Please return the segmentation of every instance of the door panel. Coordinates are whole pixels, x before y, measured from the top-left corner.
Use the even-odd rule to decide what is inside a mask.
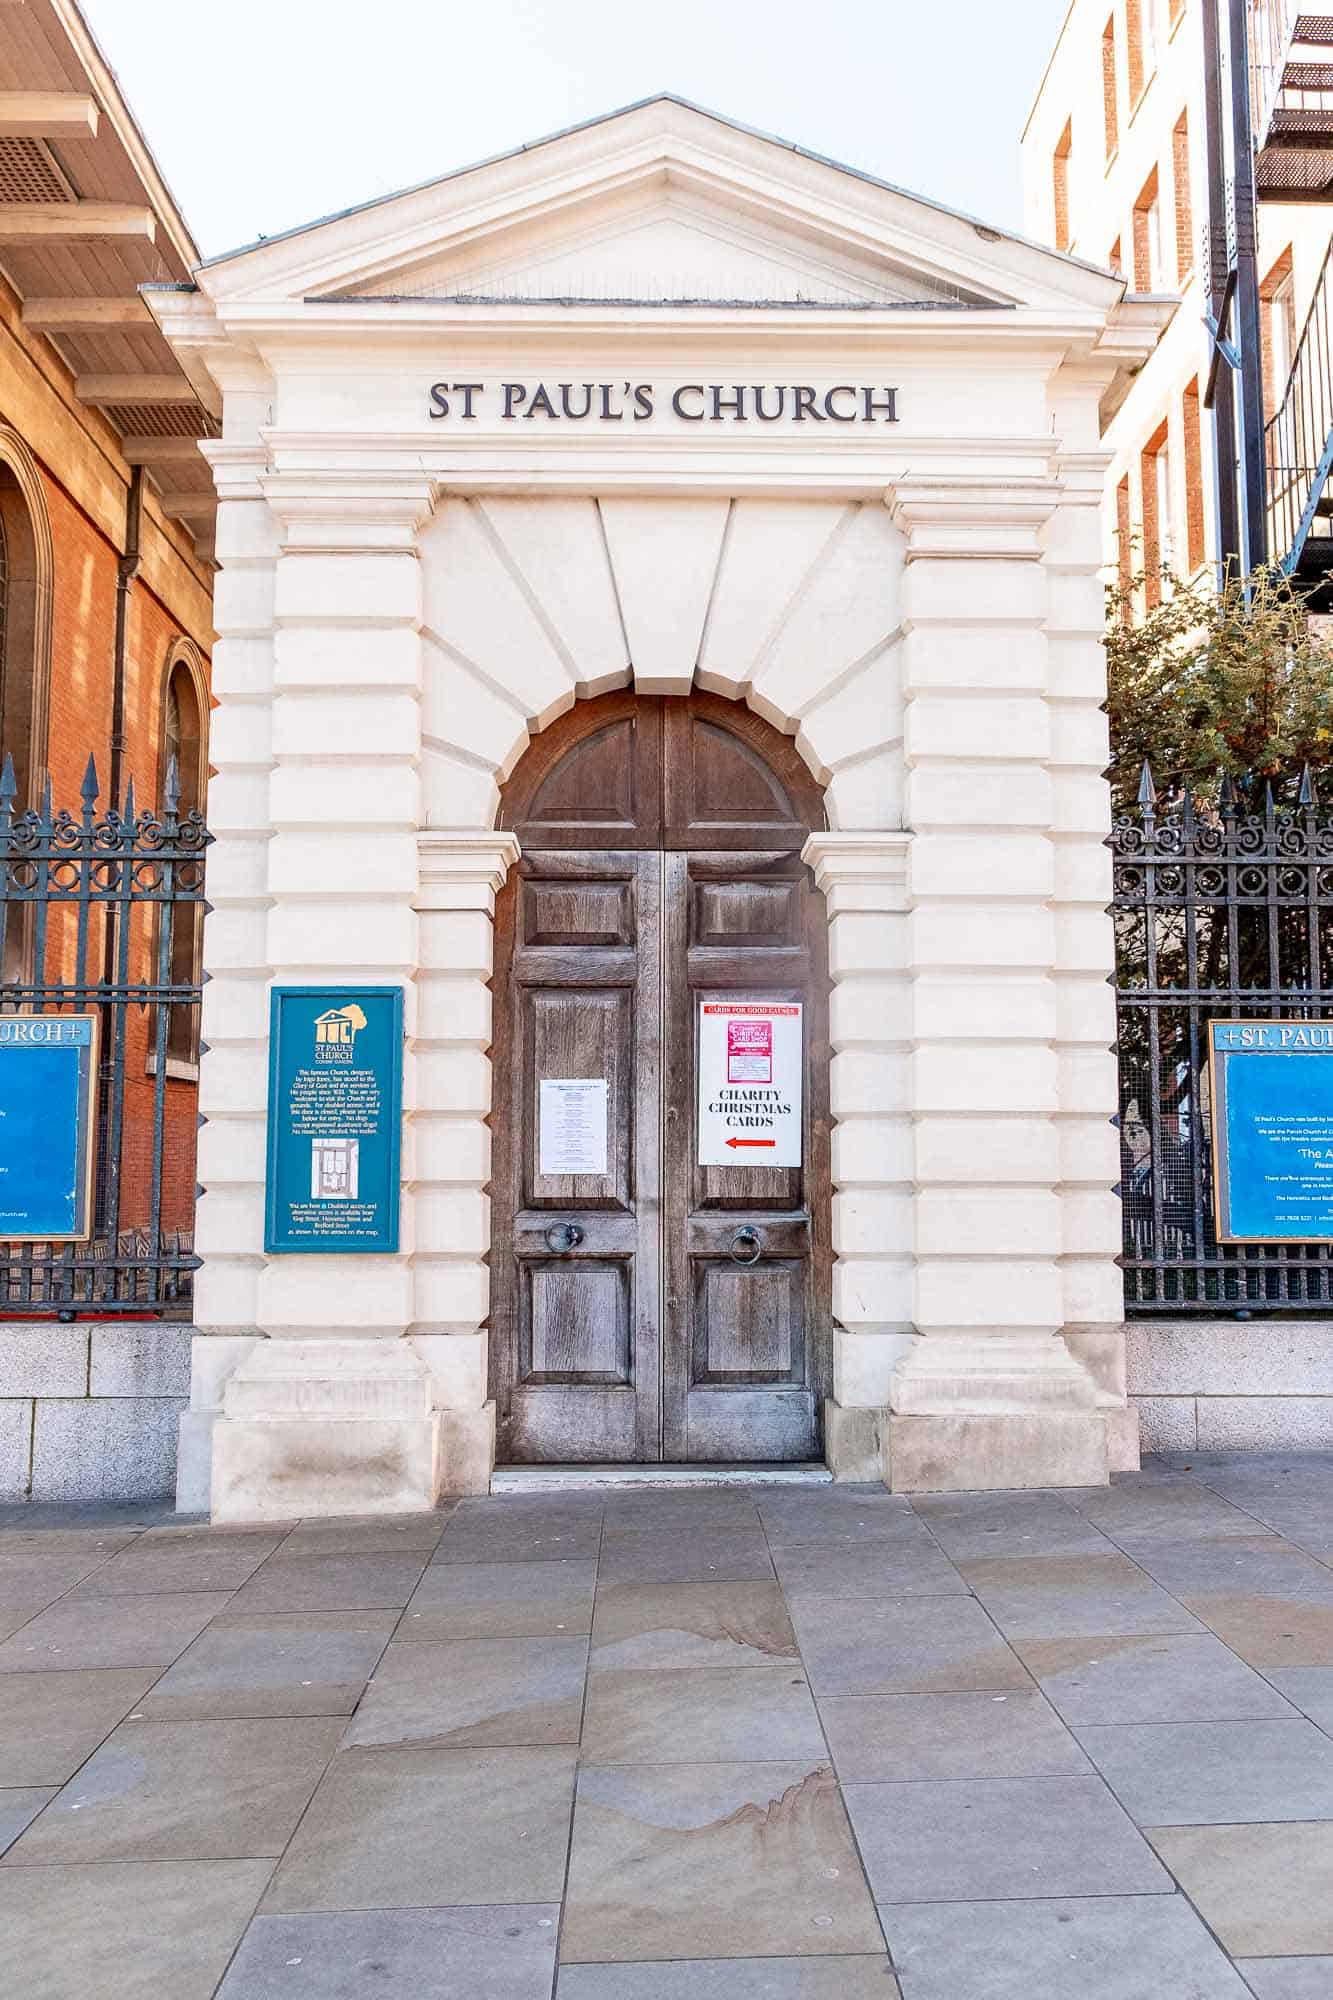
[[[631,853],[536,853],[520,860],[515,888],[497,907],[497,964],[506,969],[496,1008],[495,1066],[499,1081],[492,1184],[492,1365],[501,1458],[514,1461],[654,1459],[660,1452],[659,1376],[659,1161],[660,867],[657,856]],[[607,1083],[607,1173],[556,1175],[540,1173],[540,1084],[543,1079],[603,1078]]]
[[[665,865],[665,1196],[664,1453],[669,1459],[775,1460],[817,1457],[824,1382],[829,1264],[825,1211],[829,1177],[823,916],[803,864],[788,851],[667,855]],[[803,1003],[803,1139],[801,1167],[698,1166],[697,1069],[700,1003],[749,996]]]

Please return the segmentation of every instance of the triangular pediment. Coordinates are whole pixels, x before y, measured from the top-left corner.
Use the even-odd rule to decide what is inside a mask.
[[[503,229],[486,241],[431,256],[339,294],[344,297],[406,297],[457,302],[522,304],[558,301],[598,303],[871,306],[987,303],[981,294],[897,263],[890,257],[853,254],[846,245],[764,223],[764,219],[740,214],[725,200],[676,191],[668,168],[650,186],[627,195],[591,198],[559,223]]]
[[[218,306],[403,298],[456,304],[593,303],[881,308],[1022,306],[1108,310],[1124,288],[1108,274],[665,95],[407,191],[215,259],[200,269],[200,286]]]

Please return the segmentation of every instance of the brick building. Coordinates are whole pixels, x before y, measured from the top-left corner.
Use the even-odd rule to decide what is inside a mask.
[[[207,774],[213,491],[197,442],[215,432],[214,416],[157,332],[138,287],[185,281],[199,254],[106,62],[72,0],[26,0],[0,8],[0,749],[14,764],[16,811],[42,806],[43,773],[50,773],[52,806],[77,813],[90,752],[100,788],[97,812],[123,806],[131,783],[137,809],[160,809],[169,759],[176,757],[183,811],[202,805]],[[72,1309],[32,1275],[30,1250],[6,1244],[0,1337],[0,1495],[55,1499],[114,1488],[108,1467],[119,1464],[124,1490],[151,1490],[169,1476],[183,1337],[164,1314],[138,1326],[90,1285]],[[142,1235],[151,1215],[156,1008],[123,1009],[124,1086],[118,1212],[111,1242],[92,1237],[88,1254],[107,1255]],[[160,1232],[186,1244],[193,1222],[197,1050],[187,1009],[166,1032]],[[75,977],[75,913],[54,910],[38,954],[32,909],[9,914],[4,947],[5,1012],[44,1005],[32,988]],[[191,911],[170,941],[172,983],[197,978],[198,929]],[[155,936],[143,921],[132,931],[127,968],[131,981],[147,977]]]

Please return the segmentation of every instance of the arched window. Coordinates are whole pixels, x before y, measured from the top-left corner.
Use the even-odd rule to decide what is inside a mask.
[[[25,444],[10,426],[0,424],[0,755],[12,756],[18,787],[16,806],[19,811],[35,801],[45,760],[49,684],[52,577],[52,544],[40,474]]]
[[[192,642],[178,638],[169,650],[164,679],[159,789],[159,798],[164,804],[168,775],[174,763],[179,794],[179,816],[203,809],[206,788],[208,695],[202,658]],[[169,976],[174,987],[194,987],[200,984],[202,965],[202,906],[183,902],[173,907]],[[198,1057],[198,1008],[179,1004],[170,1009],[167,1050],[169,1064],[193,1069]]]

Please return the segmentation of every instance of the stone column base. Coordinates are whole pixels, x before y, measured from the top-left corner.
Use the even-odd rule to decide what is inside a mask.
[[[885,1483],[898,1492],[932,1492],[1106,1485],[1108,1478],[1108,1412],[1092,1409],[1084,1411],[1045,1411],[997,1414],[889,1415],[885,1443]]]
[[[489,1493],[495,1462],[496,1440],[496,1406],[492,1400],[477,1409],[466,1410],[444,1409],[440,1411],[440,1492],[450,1496],[483,1495]]]
[[[281,1518],[422,1511],[434,1508],[439,1494],[441,1415],[434,1409],[430,1373],[406,1341],[315,1339],[260,1342],[226,1384],[222,1414],[212,1430],[212,1518],[218,1522]]]
[[[825,1460],[836,1482],[880,1483],[883,1478],[884,1453],[883,1431],[886,1412],[882,1408],[845,1406],[830,1398],[824,1402]]]

